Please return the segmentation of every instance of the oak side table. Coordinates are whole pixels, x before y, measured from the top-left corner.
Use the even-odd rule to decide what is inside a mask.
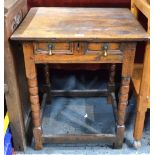
[[[37,8],[32,8],[29,12],[24,20],[11,37],[11,40],[22,41],[26,72],[28,83],[31,105],[33,125],[34,125],[33,132],[35,143],[35,149],[42,149],[42,144],[51,142],[54,143],[67,143],[90,142],[109,142],[113,143],[115,148],[121,148],[123,143],[125,127],[124,125],[125,119],[126,108],[128,101],[128,97],[130,78],[132,74],[136,45],[137,42],[147,40],[149,36],[131,13],[129,9],[123,8],[70,8],[41,7]],[[48,88],[47,91],[47,102],[50,100],[51,94],[48,66],[49,62],[51,64],[57,63],[62,64],[67,64],[79,63],[85,65],[91,63],[107,63],[111,64],[109,80],[107,89],[102,92],[108,98],[107,102],[112,104],[114,108],[114,112],[116,123],[116,134],[99,134],[67,135],[47,135],[42,130],[42,110],[40,107],[40,103],[38,93],[38,88],[36,66],[38,64],[45,64],[46,83]],[[118,99],[118,104],[116,101],[115,92],[115,68],[117,64],[122,64],[121,86],[120,87]],[[80,93],[93,93],[95,92],[93,90],[86,92],[84,90]],[[74,90],[74,94],[79,93]]]

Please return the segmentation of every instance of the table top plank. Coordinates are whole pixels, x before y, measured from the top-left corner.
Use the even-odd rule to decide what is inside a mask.
[[[31,8],[31,9],[26,17],[19,27],[14,33],[11,37],[12,40],[64,40],[90,40],[95,41],[99,40],[106,41],[140,41],[149,39],[149,36],[140,24],[132,14],[129,9],[125,8],[70,8],[48,7],[40,7],[36,8]]]

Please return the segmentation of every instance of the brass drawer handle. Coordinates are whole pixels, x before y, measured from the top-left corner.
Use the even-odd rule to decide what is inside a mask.
[[[100,60],[102,56],[105,57],[109,56],[108,55],[108,51],[107,53],[108,47],[108,43],[103,43],[102,50],[103,51],[99,52],[98,56],[95,58],[98,60]]]
[[[53,44],[49,44],[48,47],[48,51],[49,49],[48,54],[50,55],[54,54],[52,52],[53,47],[54,49],[54,45]]]
[[[108,43],[104,43],[102,49],[101,55],[105,57],[109,54],[107,52],[108,48]]]

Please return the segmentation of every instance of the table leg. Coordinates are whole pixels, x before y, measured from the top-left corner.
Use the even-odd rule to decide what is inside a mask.
[[[128,102],[128,98],[129,88],[130,78],[126,77],[123,77],[122,80],[120,89],[119,94],[118,112],[117,115],[118,115],[117,130],[116,128],[117,132],[117,141],[115,145],[115,148],[121,148],[123,144],[124,135],[125,127],[124,123],[125,121],[126,107]]]
[[[139,93],[137,101],[136,114],[134,130],[134,134],[133,135],[135,140],[134,144],[135,148],[139,148],[141,146],[141,142],[140,141],[142,137],[143,130],[145,117],[145,114],[147,110],[149,101],[150,85],[150,45],[149,41],[146,45],[144,61],[142,77],[141,82]]]
[[[122,46],[123,54],[124,60],[123,58],[122,71],[122,77],[121,84],[119,92],[119,96],[118,107],[117,115],[118,119],[117,119],[116,136],[116,141],[114,145],[115,148],[121,148],[123,144],[124,137],[125,125],[125,119],[126,109],[128,102],[128,97],[129,89],[130,79],[132,74],[134,62],[135,52],[136,48],[136,44],[132,43],[130,43],[126,45],[124,43]]]
[[[108,101],[106,101],[110,104],[112,104],[113,99],[112,98],[111,93],[114,92],[115,94],[115,74],[116,64],[111,64],[110,68],[110,72],[108,86],[108,93],[109,91],[108,97]]]
[[[49,65],[47,64],[46,63],[44,68],[45,74],[45,80],[46,90],[47,94],[46,103],[49,104],[51,103],[51,89],[50,76]]]
[[[23,48],[25,63],[26,75],[28,80],[28,84],[30,99],[32,115],[33,126],[34,126],[33,130],[33,134],[35,142],[35,149],[42,149],[42,132],[41,125],[40,108],[38,92],[38,87],[36,69],[33,54],[33,47],[32,43],[25,43],[23,44]]]

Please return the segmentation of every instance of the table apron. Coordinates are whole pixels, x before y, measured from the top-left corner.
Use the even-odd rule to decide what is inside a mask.
[[[52,56],[37,54],[39,55],[34,55],[34,61],[36,64],[43,63],[64,63],[62,64],[67,63],[123,63],[123,56],[121,55],[111,55],[104,57],[99,57],[96,55],[52,55]]]

